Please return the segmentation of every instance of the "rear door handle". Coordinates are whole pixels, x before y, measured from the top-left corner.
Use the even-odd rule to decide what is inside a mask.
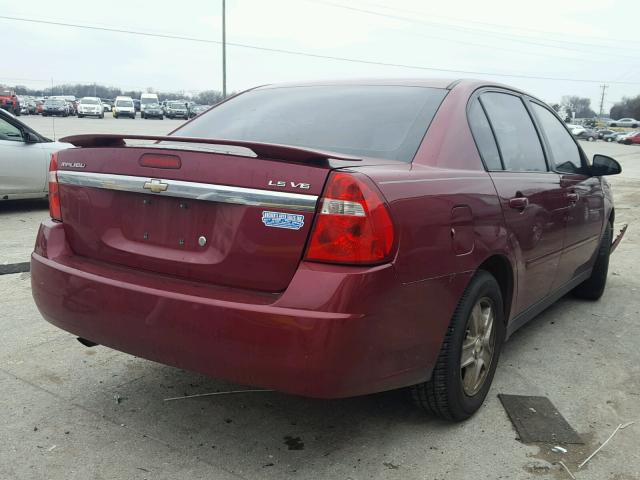
[[[574,204],[578,202],[579,198],[579,194],[574,192],[572,192],[567,194],[567,199],[568,199],[570,203]]]
[[[516,198],[511,198],[509,201],[509,207],[515,209],[523,211],[529,204],[529,201],[527,197],[514,197]]]

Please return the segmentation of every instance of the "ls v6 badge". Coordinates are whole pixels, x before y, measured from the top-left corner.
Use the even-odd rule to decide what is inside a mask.
[[[310,184],[308,183],[295,182],[277,181],[269,180],[268,183],[269,186],[277,187],[282,188],[289,186],[292,188],[305,189],[310,189]]]

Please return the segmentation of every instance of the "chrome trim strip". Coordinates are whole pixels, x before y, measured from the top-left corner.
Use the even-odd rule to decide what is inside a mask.
[[[148,194],[153,195],[167,196],[214,202],[255,206],[267,208],[277,208],[308,212],[315,212],[318,196],[231,186],[163,179],[161,181],[168,186],[167,190],[155,194],[142,186],[154,178],[147,177],[62,170],[57,170],[58,182],[62,184]]]

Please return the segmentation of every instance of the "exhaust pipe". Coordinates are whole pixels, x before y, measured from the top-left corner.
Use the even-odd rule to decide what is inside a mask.
[[[81,337],[77,337],[77,339],[80,343],[86,347],[93,347],[98,345],[98,344],[86,339]]]

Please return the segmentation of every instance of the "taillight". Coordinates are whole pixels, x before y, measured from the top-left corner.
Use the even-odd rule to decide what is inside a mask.
[[[48,175],[49,205],[50,215],[53,220],[62,222],[61,208],[59,192],[59,186],[57,177],[58,163],[58,154],[54,152],[51,156]]]
[[[394,243],[394,229],[388,209],[381,194],[368,178],[360,174],[354,173],[335,172],[330,174],[321,202],[320,210],[317,215],[306,254],[306,260],[334,263],[357,264],[372,264],[384,262],[389,259]]]

